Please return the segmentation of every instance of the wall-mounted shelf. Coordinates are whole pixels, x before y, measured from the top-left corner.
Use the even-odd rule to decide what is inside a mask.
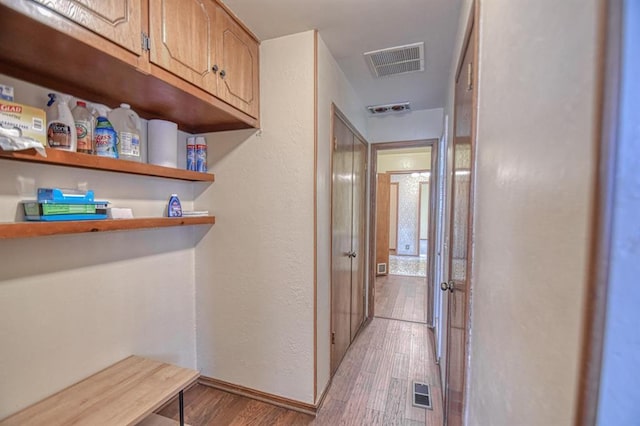
[[[0,157],[5,159],[72,167],[116,172],[168,178],[189,181],[194,181],[213,182],[215,178],[213,174],[197,172],[174,168],[110,158],[80,153],[63,151],[49,148],[45,148],[47,153],[47,157],[42,156],[32,149],[19,152],[9,152],[0,150]]]
[[[30,222],[8,223],[0,223],[0,239],[24,238],[54,235],[129,230],[195,225],[211,225],[215,224],[215,216],[202,216],[204,217],[158,218],[143,218],[108,220],[65,221],[63,222]]]

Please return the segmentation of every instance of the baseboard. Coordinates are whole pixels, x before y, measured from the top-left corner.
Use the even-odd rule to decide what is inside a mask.
[[[316,405],[302,402],[286,398],[260,391],[205,376],[200,376],[197,383],[227,392],[256,400],[284,408],[315,416],[326,392],[325,392],[320,400],[320,404]]]
[[[316,406],[316,411],[319,411],[322,406],[330,388],[332,384],[332,379],[334,378],[330,378],[328,382],[320,396],[320,398],[316,401],[315,408]]]

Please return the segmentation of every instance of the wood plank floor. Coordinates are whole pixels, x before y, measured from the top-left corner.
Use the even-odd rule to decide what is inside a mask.
[[[298,426],[371,425],[442,426],[442,397],[438,367],[435,363],[432,331],[423,324],[379,318],[374,318],[359,334],[336,373],[324,402],[316,417],[281,408],[200,385],[196,385],[185,393],[185,421],[193,426],[218,425],[267,425]],[[434,410],[412,407],[409,391],[413,380],[426,382],[431,385]],[[177,401],[160,411],[163,416],[178,419]]]
[[[379,317],[426,323],[426,309],[427,305],[426,296],[426,277],[417,277],[393,275],[377,277],[375,283],[375,316]]]

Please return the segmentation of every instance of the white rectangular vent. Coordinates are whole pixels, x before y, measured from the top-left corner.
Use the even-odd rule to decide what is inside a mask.
[[[384,49],[363,53],[375,77],[380,77],[400,74],[420,71],[424,71],[424,42]]]
[[[387,274],[387,264],[385,263],[378,263],[377,266],[377,274],[380,275]]]
[[[367,110],[368,110],[370,114],[376,114],[397,113],[406,112],[411,110],[410,102],[397,102],[399,103],[388,104],[384,104],[367,106]]]
[[[413,381],[412,404],[413,406],[423,408],[432,409],[432,401],[430,389],[430,385],[424,383]]]

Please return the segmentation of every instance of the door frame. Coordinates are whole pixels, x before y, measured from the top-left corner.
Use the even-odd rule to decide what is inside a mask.
[[[375,313],[375,290],[376,268],[375,262],[376,236],[376,202],[377,192],[374,183],[377,177],[377,160],[379,151],[408,148],[431,148],[430,204],[429,208],[432,213],[436,206],[437,177],[433,172],[437,166],[439,138],[418,140],[377,143],[370,143],[371,150],[369,158],[369,229],[369,234],[368,238],[369,244],[368,252],[369,266],[367,294],[367,318],[373,318]],[[427,273],[427,316],[426,321],[429,326],[433,326],[434,298],[435,284],[433,280],[433,269],[435,264],[432,256],[428,256]],[[428,252],[432,253],[435,248],[432,236],[435,235],[435,227],[430,225],[429,234],[430,235]]]
[[[470,372],[469,366],[471,357],[470,349],[471,327],[471,318],[473,306],[473,266],[474,262],[473,249],[474,210],[475,196],[475,167],[477,143],[477,135],[479,68],[479,50],[480,0],[472,0],[466,24],[462,45],[458,54],[454,77],[453,130],[448,143],[451,155],[455,152],[456,125],[457,121],[455,105],[455,87],[461,75],[465,56],[468,49],[472,49],[472,64],[470,77],[473,85],[470,138],[471,148],[470,166],[471,170],[470,179],[469,207],[467,228],[467,258],[466,262],[467,286],[465,293],[465,332],[463,350],[463,376],[461,410],[460,415],[464,423],[469,397],[469,385],[468,376]],[[444,336],[443,344],[445,349],[442,381],[443,401],[443,415],[447,423],[448,407],[447,395],[448,378],[451,365],[449,358],[449,318],[451,314],[447,307],[447,315],[441,319],[441,329]],[[453,213],[454,179],[455,160],[452,156],[452,169],[447,171],[447,178],[451,183],[450,197],[446,202],[448,206],[445,213],[446,231],[451,239],[454,225],[451,217]],[[451,267],[450,263],[452,244],[450,240],[448,251],[448,256],[445,262],[449,264],[446,268],[448,276],[443,280],[450,283]],[[442,300],[443,305],[449,303],[449,292],[444,292],[448,296]]]
[[[575,426],[595,425],[597,421],[604,345],[610,273],[610,264],[612,257],[611,245],[613,221],[613,203],[616,165],[616,153],[618,146],[619,107],[621,99],[623,48],[624,37],[623,30],[624,11],[623,0],[602,0],[599,19],[599,43],[597,55],[596,106],[595,123],[596,128],[595,159],[597,172],[592,185],[594,192],[591,205],[590,243],[588,280],[587,284],[583,320],[581,356],[579,368],[579,383],[577,395]]]

